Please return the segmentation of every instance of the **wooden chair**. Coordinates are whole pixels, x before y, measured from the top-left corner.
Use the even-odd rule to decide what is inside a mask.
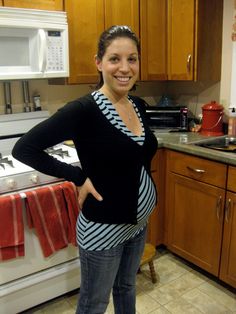
[[[156,255],[156,251],[155,247],[151,244],[146,242],[143,254],[140,265],[140,268],[143,265],[148,263],[149,264],[151,279],[154,284],[155,282],[156,284],[157,280],[156,274],[153,262],[153,260]]]

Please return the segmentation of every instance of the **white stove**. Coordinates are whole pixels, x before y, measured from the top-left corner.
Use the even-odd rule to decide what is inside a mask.
[[[0,197],[8,194],[21,193],[23,208],[25,248],[25,256],[20,258],[12,259],[0,262],[0,312],[4,314],[15,314],[75,289],[80,286],[80,263],[79,259],[78,248],[71,245],[46,258],[43,256],[37,235],[33,230],[28,227],[26,219],[25,203],[26,191],[32,189],[36,189],[40,186],[53,184],[64,180],[62,179],[49,176],[37,171],[13,158],[11,154],[12,149],[19,137],[25,133],[35,125],[49,117],[48,111],[39,111],[19,114],[0,115]],[[74,165],[79,165],[79,160],[75,148],[62,143],[48,149],[48,153],[61,161]],[[4,210],[4,206],[0,208]]]

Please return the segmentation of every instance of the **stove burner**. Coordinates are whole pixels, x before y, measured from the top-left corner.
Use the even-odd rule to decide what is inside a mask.
[[[69,157],[69,153],[68,151],[61,149],[63,148],[57,148],[51,147],[47,149],[46,148],[46,152],[51,155],[55,155],[63,158],[65,157]]]
[[[12,167],[13,168],[14,168],[12,160],[11,160],[7,157],[2,157],[2,155],[0,152],[0,168],[1,166],[4,170],[5,168],[5,164],[6,164]]]

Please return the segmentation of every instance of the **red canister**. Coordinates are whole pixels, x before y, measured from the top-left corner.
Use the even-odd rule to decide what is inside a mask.
[[[224,108],[223,106],[216,103],[216,101],[212,101],[208,104],[206,104],[202,106],[202,122],[201,133],[202,135],[213,136],[218,136],[223,135],[223,112]]]

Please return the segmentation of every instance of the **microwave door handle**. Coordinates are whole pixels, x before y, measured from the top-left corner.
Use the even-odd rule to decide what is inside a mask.
[[[43,29],[39,29],[40,46],[39,49],[39,69],[41,72],[45,72],[46,68],[47,51],[46,50],[46,35],[44,30]]]

